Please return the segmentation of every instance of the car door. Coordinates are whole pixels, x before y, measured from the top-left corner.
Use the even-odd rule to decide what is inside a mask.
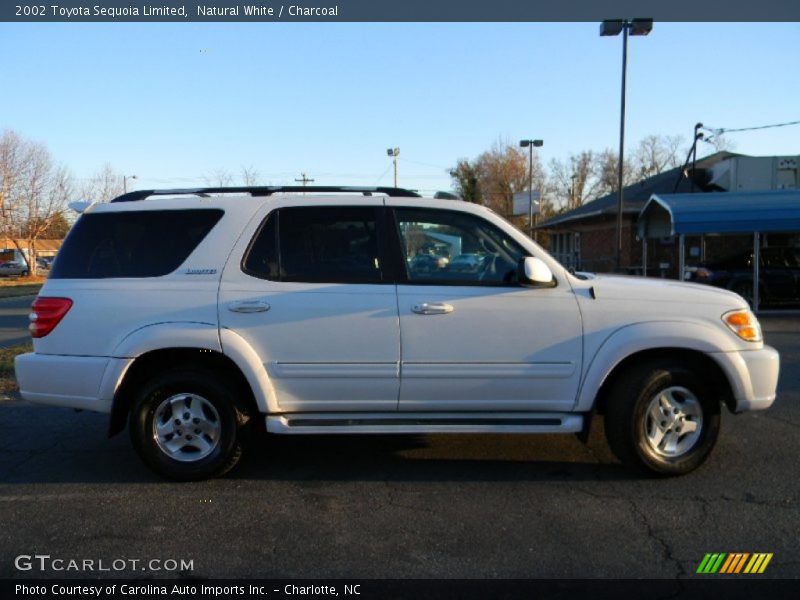
[[[400,205],[390,199],[386,205],[396,204],[393,211],[403,267],[397,289],[402,344],[400,410],[476,411],[481,410],[571,410],[577,394],[582,357],[582,327],[576,299],[568,282],[559,276],[554,287],[531,288],[518,284],[517,263],[530,252],[498,226],[477,215],[454,210],[420,209]],[[416,257],[427,253],[433,256],[424,269],[415,269]]]
[[[291,201],[302,205],[274,206],[253,235],[247,236],[226,266],[219,297],[220,326],[231,329],[244,338],[261,358],[276,392],[278,403],[282,411],[396,410],[399,387],[399,327],[394,282],[384,273],[382,244],[377,220],[384,209],[374,205],[375,200],[354,200],[348,205],[326,204],[324,200],[304,206],[302,198]]]

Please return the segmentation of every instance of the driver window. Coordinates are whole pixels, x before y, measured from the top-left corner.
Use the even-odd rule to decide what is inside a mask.
[[[397,209],[396,214],[403,250],[408,281],[412,283],[432,283],[450,285],[515,285],[518,261],[527,255],[523,248],[492,224],[472,215],[453,211],[421,209]]]

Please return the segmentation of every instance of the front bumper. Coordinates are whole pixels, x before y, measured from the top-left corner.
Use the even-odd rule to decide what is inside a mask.
[[[772,405],[776,397],[780,366],[780,360],[778,352],[772,347],[765,345],[761,349],[735,352],[714,353],[710,354],[724,370],[731,385],[735,402],[734,413],[767,409]]]
[[[88,410],[104,413],[110,413],[116,388],[133,359],[119,359],[104,357],[93,357],[50,355],[28,353],[17,356],[15,360],[15,371],[21,394],[24,399],[34,403]]]

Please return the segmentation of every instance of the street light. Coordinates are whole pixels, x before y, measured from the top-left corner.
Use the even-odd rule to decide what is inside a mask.
[[[133,175],[127,176],[123,175],[123,189],[124,193],[127,193],[127,180],[130,179],[138,179],[137,175]]]
[[[570,203],[569,208],[570,210],[577,207],[577,200],[575,196],[575,181],[577,177],[577,174],[571,174],[570,199],[569,197]]]
[[[398,184],[398,178],[397,157],[399,156],[400,150],[397,146],[396,148],[391,148],[387,149],[387,155],[393,158],[394,172],[394,187],[397,188]]]
[[[534,227],[534,217],[532,193],[533,177],[532,165],[533,149],[535,147],[543,147],[543,140],[524,139],[520,141],[520,147],[529,148],[529,237],[534,238],[533,225]],[[539,200],[541,204],[541,196]]]
[[[620,137],[618,173],[618,196],[616,238],[616,265],[618,271],[621,267],[622,235],[623,184],[624,139],[626,86],[627,50],[628,35],[638,36],[647,35],[652,31],[653,19],[645,18],[626,20],[604,20],[600,26],[600,36],[615,36],[623,33],[622,81],[621,86]]]

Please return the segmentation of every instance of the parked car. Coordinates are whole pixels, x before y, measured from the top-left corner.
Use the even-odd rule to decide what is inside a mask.
[[[574,277],[535,242],[490,210],[471,203],[430,199],[390,188],[304,188],[255,187],[133,192],[85,210],[69,233],[49,277],[31,308],[32,352],[16,357],[16,374],[24,399],[109,414],[109,434],[119,433],[127,423],[133,446],[145,463],[165,477],[186,480],[221,476],[235,465],[243,452],[243,439],[260,426],[272,434],[576,433],[585,441],[594,414],[602,414],[609,446],[622,462],[639,471],[671,476],[690,472],[705,461],[717,441],[722,406],[734,413],[767,409],[775,400],[779,366],[778,352],[764,344],[759,323],[739,294],[691,283],[611,276]],[[480,268],[443,280],[410,270],[407,250],[421,232],[443,238],[463,256],[480,256]]]
[[[456,272],[476,272],[484,265],[489,258],[489,255],[486,255],[471,253],[457,255],[449,264],[449,270]]]
[[[52,264],[52,259],[50,258],[40,257],[36,259],[37,268],[44,270],[49,270]]]
[[[9,277],[28,276],[28,267],[22,263],[15,261],[9,261],[4,263],[0,264],[0,277]]]
[[[419,273],[432,273],[446,268],[449,263],[448,257],[429,254],[419,254],[409,259],[409,270]]]
[[[761,305],[796,304],[800,303],[800,248],[784,247],[769,247],[760,250],[759,275],[759,297]],[[729,289],[741,295],[752,305],[753,299],[753,251],[735,255],[719,261],[699,265],[690,275],[690,280]]]

